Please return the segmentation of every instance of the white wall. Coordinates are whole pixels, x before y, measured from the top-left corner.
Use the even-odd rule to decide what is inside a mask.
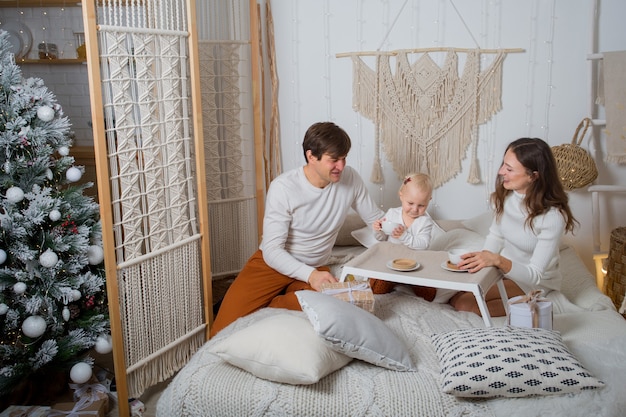
[[[435,191],[430,211],[434,217],[447,219],[472,217],[488,209],[488,200],[505,147],[511,141],[521,136],[541,137],[551,145],[570,142],[578,123],[590,114],[589,86],[591,71],[587,55],[591,52],[593,0],[407,0],[402,12],[393,24],[405,0],[272,0],[278,73],[280,82],[279,99],[283,169],[288,170],[304,163],[301,147],[302,138],[308,126],[317,121],[330,120],[342,126],[352,136],[353,146],[347,162],[360,172],[376,201],[383,209],[398,205],[397,192],[399,182],[389,163],[383,160],[385,183],[380,185],[369,182],[374,154],[374,132],[372,123],[352,110],[352,66],[350,58],[335,58],[336,53],[433,47],[476,47],[474,40],[483,48],[523,48],[525,53],[510,53],[504,60],[502,110],[486,124],[480,127],[478,153],[483,184],[473,185],[466,182],[469,168],[469,149],[461,174]],[[621,20],[626,14],[626,3],[620,0],[600,0],[599,51],[626,50],[626,27]],[[568,238],[593,272],[591,228],[591,203],[589,194],[583,189],[570,192],[571,207],[581,226],[575,236]],[[611,228],[626,225],[626,195],[605,200],[602,239],[604,249],[608,249]],[[607,165],[600,160],[598,183],[626,185],[626,166]],[[601,149],[606,149],[601,135]]]

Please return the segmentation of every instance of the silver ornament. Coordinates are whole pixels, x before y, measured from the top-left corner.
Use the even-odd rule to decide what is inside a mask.
[[[68,307],[66,306],[65,305],[62,311],[62,316],[65,322],[69,321],[70,317],[70,311]]]
[[[49,122],[49,121],[53,120],[55,114],[54,109],[48,106],[42,106],[37,109],[37,117],[41,120],[45,122]]]
[[[21,202],[24,198],[24,192],[20,187],[14,186],[7,189],[6,193],[6,197],[9,202],[13,203],[17,203]]]
[[[39,259],[40,265],[47,268],[51,268],[54,267],[57,263],[59,259],[56,253],[49,249],[48,248],[45,252],[40,255]]]
[[[49,219],[52,221],[56,221],[60,220],[61,216],[61,212],[58,210],[54,209],[50,211],[49,215]]]
[[[13,290],[16,294],[21,295],[25,293],[27,289],[27,285],[23,282],[18,282],[13,286]]]
[[[66,177],[68,181],[72,182],[76,182],[80,180],[82,176],[82,174],[81,170],[75,167],[70,167],[66,172]]]
[[[37,315],[33,315],[26,318],[22,325],[22,330],[25,335],[31,338],[36,338],[40,336],[45,332],[46,328],[46,322],[42,317]]]

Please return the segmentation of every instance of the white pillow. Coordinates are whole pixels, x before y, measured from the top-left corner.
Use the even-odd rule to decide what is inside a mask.
[[[408,351],[403,343],[389,328],[384,322],[374,315],[349,303],[328,295],[314,291],[305,290],[295,292],[303,310],[306,314],[318,335],[333,349],[344,354],[379,366],[398,371],[411,371],[416,370]]]
[[[353,236],[352,232],[356,230],[365,226],[365,223],[357,213],[351,211],[347,216],[343,224],[338,233],[335,243],[336,246],[356,246],[360,243]]]
[[[435,335],[432,338],[441,366],[442,379],[441,384],[443,392],[461,397],[523,397],[533,395],[547,395],[569,393],[601,387],[605,384],[590,374],[569,351],[558,332],[539,328],[521,328],[509,326],[501,327],[460,329]]]
[[[477,233],[484,237],[488,235],[490,227],[493,221],[494,217],[494,213],[492,211],[488,211],[469,219],[464,220],[461,222],[464,227]]]
[[[230,335],[210,348],[211,352],[217,355],[227,362],[251,373],[260,378],[283,383],[298,385],[312,384],[318,381],[323,377],[348,364],[353,359],[330,348],[319,338],[309,322],[305,317],[291,314],[278,314],[258,321]]]

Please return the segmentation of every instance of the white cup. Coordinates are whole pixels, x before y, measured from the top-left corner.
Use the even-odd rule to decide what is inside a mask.
[[[466,249],[460,248],[449,249],[448,254],[449,262],[452,264],[457,265],[461,260],[461,255],[470,252]]]
[[[382,230],[385,234],[390,235],[391,235],[394,229],[401,226],[401,224],[394,222],[386,220],[382,222]]]

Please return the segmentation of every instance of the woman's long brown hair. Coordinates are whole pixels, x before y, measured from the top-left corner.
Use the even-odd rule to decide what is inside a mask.
[[[529,175],[533,175],[535,179],[528,187],[524,200],[528,213],[525,223],[533,230],[533,222],[534,218],[547,212],[553,207],[557,208],[566,221],[565,232],[572,232],[578,223],[572,213],[568,203],[569,198],[563,187],[559,177],[555,159],[549,145],[540,138],[520,138],[510,143],[505,152],[510,151],[514,153],[517,159],[526,170]],[[491,195],[491,200],[495,208],[497,220],[501,217],[503,212],[505,199],[512,191],[504,188],[501,177],[498,175],[496,179],[495,190]]]

